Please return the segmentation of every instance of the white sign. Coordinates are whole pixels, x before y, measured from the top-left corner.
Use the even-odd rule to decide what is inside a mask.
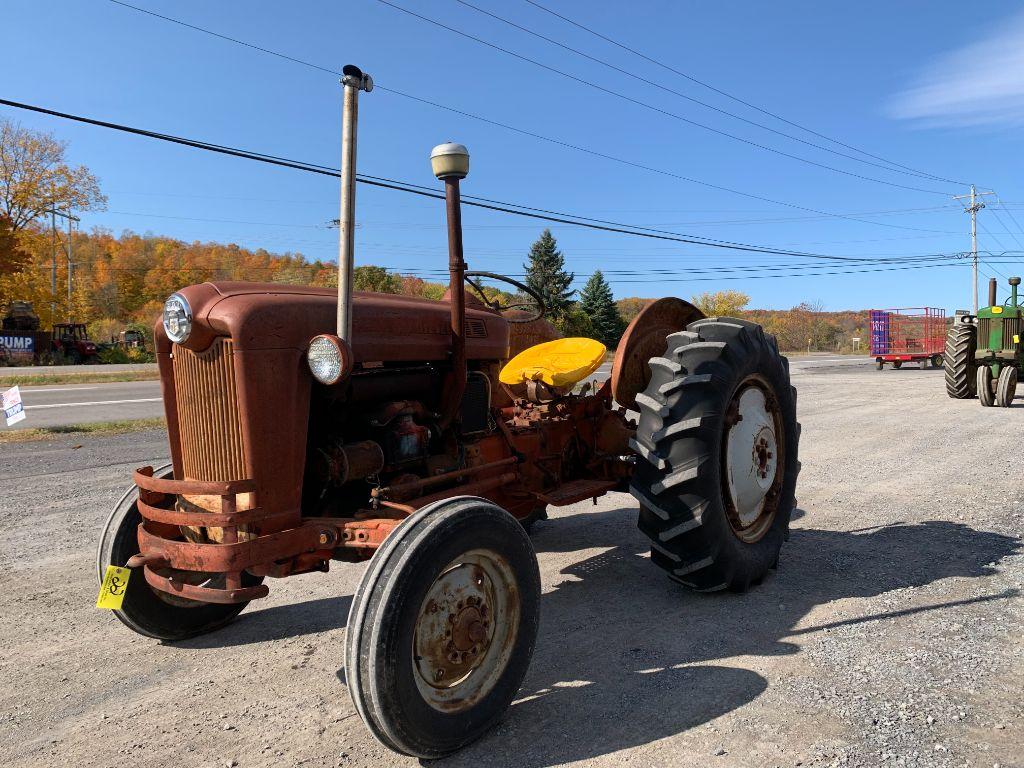
[[[4,392],[2,396],[2,405],[7,424],[9,426],[24,420],[26,416],[18,385],[14,387]]]

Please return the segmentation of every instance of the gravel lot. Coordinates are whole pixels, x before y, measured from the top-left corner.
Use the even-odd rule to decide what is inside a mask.
[[[544,582],[541,637],[521,697],[494,733],[442,764],[542,768],[561,764],[671,766],[1000,766],[1024,765],[1024,637],[1022,529],[1024,517],[1020,437],[1024,432],[1024,398],[1008,411],[945,398],[939,370],[794,366],[803,432],[799,514],[777,573],[746,595],[694,595],[670,582],[648,562],[632,499],[622,494],[556,511],[534,534]],[[161,432],[75,438],[0,446],[0,734],[7,766],[379,766],[416,764],[378,747],[354,714],[340,673],[347,609],[362,567],[339,564],[329,573],[272,582],[271,594],[225,630],[190,642],[165,645],[133,635],[95,603],[94,545],[100,524],[127,484],[131,466],[158,462],[167,453]]]

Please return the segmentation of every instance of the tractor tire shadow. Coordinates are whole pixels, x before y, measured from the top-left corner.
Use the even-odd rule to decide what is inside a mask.
[[[895,589],[922,586],[950,577],[981,577],[995,573],[1000,560],[1019,551],[1021,540],[941,520],[909,525],[899,523],[851,532],[795,528],[784,549],[780,569],[746,594],[695,594],[672,582],[648,561],[646,540],[635,528],[635,506],[576,515],[549,522],[540,528],[534,541],[542,560],[556,553],[608,547],[604,552],[564,567],[542,598],[541,630],[532,664],[519,697],[500,725],[476,744],[443,761],[446,765],[513,764],[520,768],[539,768],[597,757],[681,733],[751,702],[767,689],[769,682],[755,671],[714,662],[750,655],[765,656],[799,653],[801,638],[824,627],[797,627],[814,607],[850,597],[871,598]],[[894,620],[906,614],[947,608],[964,603],[1011,598],[1007,592],[950,603],[858,615],[829,625]]]

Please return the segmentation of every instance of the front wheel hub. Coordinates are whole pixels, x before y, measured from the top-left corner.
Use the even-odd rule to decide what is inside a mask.
[[[418,675],[417,686],[427,702],[437,710],[458,711],[471,707],[488,693],[505,666],[518,626],[518,603],[514,577],[506,560],[491,550],[478,550],[468,553],[449,565],[436,579],[425,597],[416,625],[414,644],[414,658]]]

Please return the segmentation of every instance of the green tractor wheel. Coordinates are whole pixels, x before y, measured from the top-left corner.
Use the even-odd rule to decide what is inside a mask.
[[[969,399],[976,396],[976,381],[974,356],[976,344],[976,328],[973,324],[956,324],[949,330],[946,341],[944,367],[944,374],[947,394],[953,399]]]
[[[1011,366],[1006,366],[1001,370],[997,380],[995,396],[995,404],[1000,407],[1009,407],[1014,399],[1018,378],[1018,372],[1016,368]]]
[[[977,368],[976,378],[978,398],[983,406],[990,407],[994,405],[995,401],[993,389],[993,378],[991,368],[986,365],[982,365]]]

